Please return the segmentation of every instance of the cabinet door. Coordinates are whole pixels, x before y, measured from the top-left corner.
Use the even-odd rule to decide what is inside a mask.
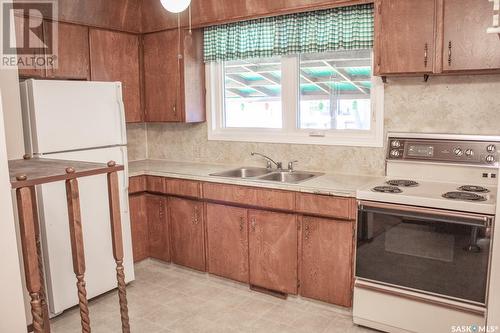
[[[172,261],[177,264],[183,265],[198,270],[205,271],[204,235],[203,216],[203,204],[200,202],[177,198],[169,198],[168,204],[171,232]]]
[[[139,54],[139,37],[136,35],[118,32],[95,29],[90,29],[90,36],[91,79],[95,81],[122,81],[123,99],[125,108],[126,122],[140,122],[144,118],[141,110],[140,87]]]
[[[433,70],[435,46],[434,38],[435,24],[435,0],[376,0],[375,29],[375,73],[379,75],[405,73],[431,73]]]
[[[500,40],[498,34],[490,34],[486,33],[487,28],[492,25],[493,7],[493,2],[480,0],[445,0],[444,9],[443,71],[449,71],[472,70],[483,70],[500,69]]]
[[[149,257],[149,243],[148,220],[146,204],[146,195],[131,195],[129,198],[129,205],[131,226],[132,240],[134,262],[140,261]]]
[[[179,44],[179,31],[175,29],[156,33],[148,34],[143,37],[144,67],[145,103],[145,113],[146,121],[153,122],[173,122],[182,121],[179,99],[180,93],[179,77],[180,73]]]
[[[88,27],[58,22],[58,56],[55,64],[47,67],[47,77],[51,78],[66,79],[73,79],[86,80],[90,79],[89,44],[89,31]],[[48,31],[53,31],[55,23],[51,21],[43,21],[45,39],[48,43],[52,43],[52,36]]]
[[[212,204],[207,204],[206,216],[208,248],[208,252],[207,256],[209,273],[215,274],[221,276],[242,282],[248,283],[249,279],[248,270],[248,239],[247,216],[247,210],[241,208]]]
[[[25,56],[29,60],[30,56],[43,56],[44,52],[42,51],[44,46],[43,43],[44,37],[43,24],[36,25],[41,20],[37,18],[30,18],[14,15],[17,50],[22,62]],[[45,64],[38,66],[35,64],[29,68],[19,68],[19,76],[26,78],[44,78],[46,73]],[[29,26],[30,34],[26,33],[26,27]]]
[[[161,260],[169,262],[170,260],[169,231],[166,206],[166,198],[161,196],[147,195],[147,207],[149,231],[149,252],[151,257]]]
[[[183,55],[180,78],[181,90],[181,108],[185,122],[204,122],[206,119],[206,114],[205,107],[206,103],[205,88],[205,66],[203,56],[203,33],[202,29],[192,30],[192,34],[186,33],[183,39]]]
[[[297,275],[298,241],[297,221],[295,215],[255,210],[254,210],[250,210],[249,215],[249,256],[250,284],[285,293],[292,294],[297,294]]]
[[[342,221],[304,216],[302,219],[302,251],[300,287],[301,295],[307,297],[347,307],[351,307],[352,301],[353,259],[353,221]]]

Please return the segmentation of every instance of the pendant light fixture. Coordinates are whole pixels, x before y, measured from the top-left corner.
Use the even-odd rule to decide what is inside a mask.
[[[166,10],[173,13],[178,13],[182,12],[188,8],[191,2],[191,0],[160,0],[161,3]]]

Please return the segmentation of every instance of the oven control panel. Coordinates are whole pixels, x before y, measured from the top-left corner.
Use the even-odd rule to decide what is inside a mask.
[[[427,161],[459,163],[489,166],[498,166],[500,157],[499,153],[500,147],[500,141],[486,140],[471,140],[471,136],[463,136],[468,138],[461,140],[457,135],[450,139],[414,138],[409,138],[393,136],[389,136],[387,159],[390,160]]]

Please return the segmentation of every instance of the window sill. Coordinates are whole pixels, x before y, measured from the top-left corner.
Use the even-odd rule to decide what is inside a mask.
[[[250,131],[243,131],[239,130],[237,134],[235,131],[209,131],[208,136],[208,140],[213,141],[253,142],[267,143],[286,144],[316,145],[335,146],[351,146],[383,148],[383,133],[368,133],[365,135],[360,135],[359,132],[355,132],[330,135],[327,133],[323,136],[310,136],[309,133],[273,133],[269,131],[270,133]]]

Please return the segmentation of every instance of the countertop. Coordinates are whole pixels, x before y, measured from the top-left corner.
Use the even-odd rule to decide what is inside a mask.
[[[329,195],[355,197],[357,189],[365,187],[369,184],[378,182],[384,177],[379,177],[326,173],[324,175],[296,184],[285,184],[275,182],[211,176],[209,174],[236,169],[243,165],[225,165],[169,161],[163,160],[149,160],[133,161],[129,163],[128,171],[130,177],[144,175],[159,176],[220,183],[259,187]]]

